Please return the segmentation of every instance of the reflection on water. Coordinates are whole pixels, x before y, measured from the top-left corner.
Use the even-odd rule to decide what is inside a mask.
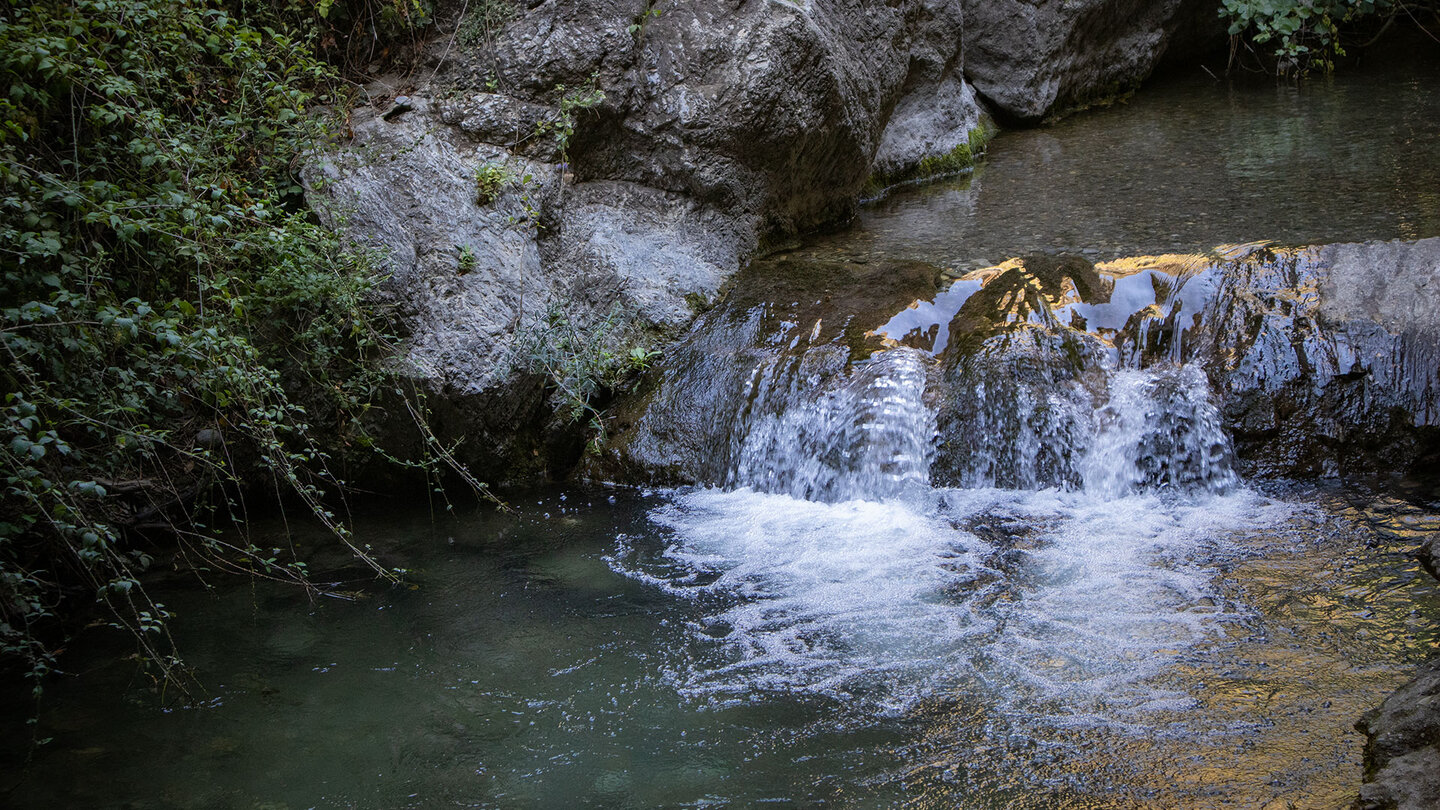
[[[1012,256],[1034,253],[1077,253],[1104,260],[1121,256],[1203,252],[1218,244],[1264,239],[1299,244],[1440,236],[1440,92],[1440,66],[1432,61],[1405,67],[1405,73],[1356,70],[1296,85],[1260,80],[1218,82],[1201,72],[1154,83],[1126,103],[1069,118],[1050,128],[1005,133],[995,139],[973,177],[910,190],[863,209],[853,229],[815,241],[809,249],[823,256],[922,260],[960,271],[992,266]]]
[[[1095,263],[1078,256],[1040,254],[1009,259],[999,264],[958,274],[948,287],[926,300],[917,300],[874,331],[891,345],[907,345],[940,356],[949,345],[952,329],[984,337],[1025,325],[1047,328],[1067,327],[1090,334],[1118,352],[1126,342],[1149,343],[1155,327],[1163,324],[1168,347],[1163,358],[1175,364],[1190,358],[1183,350],[1186,332],[1198,325],[1203,310],[1214,296],[1220,261],[1240,258],[1265,247],[1259,242],[1245,245],[1220,245],[1204,253],[1127,257]],[[1139,366],[1141,357],[1131,356],[1124,365]],[[1144,347],[1131,346],[1131,354]]]
[[[416,570],[412,587],[310,604],[300,594],[259,584],[170,594],[183,644],[209,691],[184,709],[145,691],[127,666],[105,666],[53,687],[42,732],[53,737],[8,801],[31,808],[567,807],[790,806],[1018,807],[1257,806],[1277,797],[1317,807],[1351,794],[1358,780],[1361,741],[1350,724],[1405,679],[1417,653],[1435,644],[1440,590],[1403,552],[1434,516],[1387,501],[1362,509],[1326,492],[1237,493],[1189,504],[1141,495],[1108,502],[1079,493],[940,490],[932,503],[808,503],[780,495],[702,490],[655,495],[551,494],[513,518],[482,515],[431,522],[425,513],[364,521],[385,555]]]

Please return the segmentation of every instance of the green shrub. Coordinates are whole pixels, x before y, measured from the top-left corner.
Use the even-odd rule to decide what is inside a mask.
[[[492,161],[481,165],[475,170],[476,202],[480,205],[487,205],[496,200],[506,187],[517,182],[517,178],[507,165],[498,161]]]
[[[643,346],[645,338],[635,321],[622,307],[615,306],[602,318],[591,323],[573,317],[558,305],[551,305],[544,314],[520,330],[512,357],[515,369],[543,375],[553,392],[560,412],[571,424],[587,418],[594,435],[593,447],[604,441],[603,413],[596,403],[607,394],[626,387],[637,373],[649,367],[660,354]]]
[[[1402,2],[1395,0],[1223,0],[1218,14],[1229,22],[1229,33],[1234,37],[1244,37],[1271,50],[1277,71],[1283,73],[1293,71],[1303,72],[1316,68],[1332,70],[1335,57],[1344,55],[1341,36],[1345,29],[1368,20],[1383,18],[1385,28],[1397,18],[1412,20],[1418,25],[1422,16],[1434,17],[1440,10],[1440,5],[1433,0]]]
[[[282,552],[257,549],[235,530],[226,496],[259,473],[304,504],[381,577],[395,576],[357,546],[328,503],[342,485],[334,469],[349,453],[374,453],[369,427],[382,400],[400,392],[383,310],[374,303],[375,263],[311,221],[292,170],[298,157],[327,137],[325,122],[310,109],[315,95],[338,87],[332,69],[317,59],[312,30],[249,26],[216,0],[11,0],[0,12],[0,65],[8,92],[0,101],[0,314],[3,395],[0,420],[0,649],[27,661],[37,679],[50,667],[62,615],[94,598],[112,624],[132,632],[146,658],[168,674],[176,661],[165,634],[166,608],[149,600],[136,578],[151,562],[154,533],[176,537],[191,563],[304,582],[304,565]]]

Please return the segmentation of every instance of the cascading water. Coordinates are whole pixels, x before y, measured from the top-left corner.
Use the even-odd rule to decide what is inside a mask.
[[[1127,724],[1139,713],[1184,707],[1191,697],[1147,682],[1197,642],[1246,621],[1246,612],[1216,592],[1216,565],[1242,553],[1230,539],[1286,519],[1291,508],[1240,489],[1205,373],[1194,364],[1114,369],[1120,354],[1074,336],[1051,317],[1026,319],[980,346],[961,340],[942,356],[907,346],[877,352],[845,369],[846,346],[815,340],[821,329],[782,319],[770,335],[752,332],[755,344],[780,350],[716,353],[712,337],[727,321],[694,339],[705,347],[705,396],[714,394],[716,379],[738,379],[731,429],[721,487],[679,491],[650,517],[671,538],[662,550],[622,539],[609,561],[613,569],[702,607],[692,631],[713,652],[671,670],[680,692],[722,705],[756,700],[774,692],[810,694],[908,712],[922,700],[963,691],[1048,722]],[[665,395],[672,410],[688,378],[676,376]],[[943,482],[931,481],[938,450],[946,459]],[[739,367],[718,374],[713,367],[721,355]]]
[[[1110,378],[1108,403],[1095,414],[1096,429],[1080,469],[1085,489],[1098,497],[1113,498],[1154,489],[1224,493],[1239,482],[1233,468],[1231,442],[1222,425],[1203,371],[1193,364],[1175,368],[1119,371]]]
[[[935,427],[934,412],[923,403],[928,359],[912,349],[899,349],[882,353],[858,365],[853,374],[829,390],[813,392],[807,398],[775,412],[766,413],[733,438],[732,466],[726,484],[809,500],[830,501],[887,498],[927,487]],[[775,386],[777,376],[756,371],[753,387]],[[751,397],[768,401],[776,399],[772,391],[750,391]]]

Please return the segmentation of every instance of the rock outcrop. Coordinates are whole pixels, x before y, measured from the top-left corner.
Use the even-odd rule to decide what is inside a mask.
[[[521,479],[565,466],[545,461],[551,445],[574,445],[582,429],[548,417],[560,406],[553,370],[532,362],[535,347],[556,344],[555,326],[563,325],[570,348],[611,359],[663,343],[680,330],[751,256],[789,235],[847,220],[868,178],[907,176],[959,153],[986,117],[969,75],[1018,117],[1033,118],[1144,74],[1169,45],[1168,30],[1181,23],[1187,3],[1088,2],[993,8],[959,0],[805,0],[798,2],[694,0],[541,0],[523,5],[442,3],[438,17],[454,21],[456,34],[432,42],[418,71],[375,91],[378,103],[352,112],[353,141],[306,168],[309,199],[322,218],[375,248],[392,274],[386,288],[400,306],[411,369],[438,402],[441,436],[464,439],[462,457],[511,471],[503,477]],[[1122,21],[1114,42],[1095,30]],[[405,103],[388,106],[388,95],[404,91]],[[1013,93],[996,81],[1012,73]]]
[[[897,298],[867,272],[791,260],[756,266],[770,281],[744,276],[717,313],[708,314],[669,358],[646,402],[634,407],[610,452],[630,478],[724,484],[725,453],[695,446],[700,434],[717,447],[737,425],[694,427],[695,412],[752,407],[757,385],[776,386],[771,369],[799,375],[789,390],[846,375],[851,361],[869,356],[840,326],[934,355],[927,394],[938,407],[939,435],[932,479],[947,486],[1091,487],[1088,457],[1114,397],[1143,394],[1169,419],[1142,440],[1154,467],[1131,486],[1233,486],[1234,473],[1285,477],[1422,474],[1440,446],[1440,319],[1427,288],[1440,285],[1440,239],[1287,249],[1249,245],[1210,255],[1139,257],[1095,264],[1076,256],[1027,256],[963,276],[944,294]],[[1118,377],[1126,369],[1152,372],[1140,391]],[[824,280],[813,293],[790,289],[813,275]],[[772,324],[753,319],[772,311],[795,311]],[[718,469],[680,458],[719,459]]]
[[[878,153],[887,166],[904,167],[962,144],[983,113],[960,72],[959,4],[941,0],[722,3],[710,0],[649,5],[642,0],[552,0],[517,9],[469,43],[441,41],[432,46],[429,83],[408,92],[404,107],[355,110],[352,143],[306,168],[310,201],[323,218],[376,249],[391,273],[385,287],[400,306],[411,369],[436,398],[442,436],[465,439],[461,457],[509,470],[505,478],[522,479],[546,472],[548,449],[568,428],[547,415],[559,406],[546,370],[530,361],[537,344],[614,359],[662,341],[682,328],[765,241],[848,218]]]
[[[1418,472],[1440,441],[1440,302],[1430,290],[1440,289],[1440,238],[1417,241],[1334,245],[1290,251],[1261,251],[1228,264],[1205,320],[1199,350],[1214,360],[1210,372],[1217,381],[1225,416],[1249,474],[1293,476]]]
[[[1208,0],[964,0],[965,75],[984,98],[1008,116],[1024,121],[1033,121],[1133,89],[1170,53],[1178,50],[1188,53],[1223,42],[1224,27],[1218,22],[1218,4]]]
[[[1378,709],[1368,714],[1355,727],[1368,736],[1365,751],[1366,782],[1352,807],[1356,810],[1427,810],[1440,804],[1440,658],[1423,665],[1418,677],[1388,697]]]

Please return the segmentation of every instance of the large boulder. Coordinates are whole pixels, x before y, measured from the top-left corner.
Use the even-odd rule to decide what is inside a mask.
[[[513,98],[555,103],[565,91],[592,83],[604,92],[604,100],[585,116],[568,152],[578,179],[622,179],[682,194],[724,210],[757,216],[765,233],[792,232],[847,219],[892,118],[901,130],[925,128],[926,135],[892,136],[892,140],[921,142],[903,149],[902,163],[953,149],[979,121],[980,107],[960,75],[960,0],[906,0],[883,4],[851,0],[804,2],[681,0],[653,6],[640,0],[551,0],[525,10],[498,33],[493,47],[461,54],[439,70],[438,81],[477,87],[483,81]]]
[[[965,75],[983,97],[1009,116],[1024,121],[1034,121],[1133,89],[1173,50],[1189,52],[1223,41],[1224,27],[1220,25],[1216,0],[964,0]]]
[[[1365,751],[1365,783],[1352,807],[1356,810],[1425,810],[1440,806],[1440,659],[1435,659],[1422,667],[1418,676],[1386,699],[1380,708],[1368,714],[1356,724],[1356,728],[1368,736]]]
[[[432,45],[420,84],[392,107],[382,82],[371,89],[375,103],[352,112],[353,139],[305,169],[309,199],[324,220],[374,248],[391,274],[384,288],[399,306],[409,368],[432,398],[440,434],[464,440],[460,456],[516,480],[562,471],[574,458],[584,426],[556,375],[604,366],[673,337],[767,239],[847,219],[884,140],[888,165],[909,166],[961,144],[982,115],[974,94],[960,76],[959,0],[769,2],[684,0],[654,6],[641,0],[545,0],[489,20],[477,37],[474,17],[460,18],[461,3],[450,5],[452,19],[470,38],[441,38]]]
[[[754,242],[738,221],[670,192],[619,181],[573,185],[559,166],[472,138],[464,126],[444,126],[432,100],[416,95],[405,114],[388,118],[368,109],[352,116],[353,141],[305,170],[310,202],[321,218],[372,249],[388,274],[381,288],[394,302],[403,326],[406,369],[429,391],[436,431],[450,441],[464,439],[461,456],[500,481],[522,481],[557,471],[572,462],[582,426],[551,418],[559,403],[547,395],[546,366],[530,356],[537,352],[567,352],[576,363],[621,354],[654,339],[646,330],[678,330],[693,316],[686,296],[711,297]],[[492,189],[483,192],[476,173],[492,172]]]

